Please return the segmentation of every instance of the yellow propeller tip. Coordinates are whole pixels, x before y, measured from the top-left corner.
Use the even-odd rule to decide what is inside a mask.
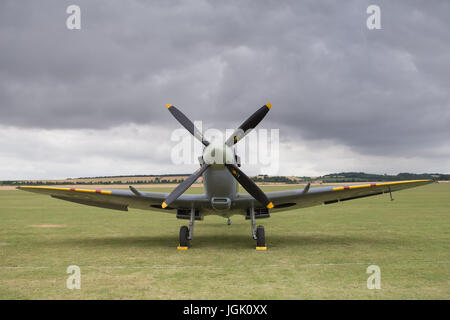
[[[168,206],[164,201],[161,206],[162,208],[166,208]]]
[[[174,105],[168,104],[166,104],[166,106],[168,109],[172,107]]]
[[[267,208],[272,209],[274,206],[272,202],[270,202],[267,206]]]
[[[270,102],[269,101],[266,105],[269,110],[270,110],[272,106]]]

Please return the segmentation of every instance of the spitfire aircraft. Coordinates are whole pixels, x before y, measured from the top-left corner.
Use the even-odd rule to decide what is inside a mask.
[[[178,249],[185,250],[190,247],[190,242],[193,238],[194,224],[195,220],[203,220],[204,216],[211,215],[218,215],[228,219],[229,225],[231,215],[242,215],[251,222],[251,234],[256,243],[256,250],[266,250],[266,245],[264,227],[260,225],[256,227],[255,219],[269,218],[271,214],[277,214],[284,211],[324,204],[330,204],[355,199],[389,193],[392,200],[392,192],[428,184],[432,180],[419,180],[373,183],[356,185],[330,186],[311,188],[309,182],[304,188],[300,189],[270,192],[264,192],[244,173],[240,169],[240,159],[236,152],[235,145],[260,123],[272,107],[268,102],[242,123],[224,143],[209,143],[194,125],[192,121],[173,105],[167,105],[168,110],[182,126],[204,145],[203,153],[200,159],[200,168],[180,184],[170,193],[148,192],[140,191],[131,185],[128,190],[100,190],[69,187],[56,187],[22,186],[17,188],[22,190],[50,195],[54,198],[91,206],[126,211],[130,208],[158,211],[175,214],[177,219],[189,219],[189,226],[181,226],[179,234],[179,244]],[[183,193],[202,175],[205,193],[198,195]],[[238,183],[242,186],[248,193],[238,193]]]

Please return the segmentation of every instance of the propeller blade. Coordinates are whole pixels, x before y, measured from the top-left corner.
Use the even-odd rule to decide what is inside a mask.
[[[236,144],[240,140],[259,124],[266,115],[271,108],[271,103],[269,102],[259,109],[253,114],[243,123],[239,126],[228,139],[225,143],[229,146]]]
[[[168,109],[178,122],[186,129],[196,138],[206,146],[210,143],[206,140],[205,140],[201,132],[197,129],[192,121],[188,118],[178,109],[174,106],[170,104],[166,105]]]
[[[205,164],[199,169],[190,176],[176,187],[167,197],[162,204],[162,208],[166,208],[168,206],[173,202],[191,186],[205,171],[210,165],[209,164]]]
[[[259,202],[265,206],[270,209],[274,207],[273,203],[269,200],[265,194],[257,185],[234,164],[226,164],[227,168],[238,182],[242,185],[243,188]]]

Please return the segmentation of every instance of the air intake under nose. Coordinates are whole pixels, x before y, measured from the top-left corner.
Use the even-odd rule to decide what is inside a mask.
[[[231,205],[231,201],[229,198],[223,197],[215,197],[211,198],[211,204],[214,210],[225,210],[229,209]]]

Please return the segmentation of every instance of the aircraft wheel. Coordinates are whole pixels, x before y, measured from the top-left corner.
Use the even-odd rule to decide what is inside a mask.
[[[188,238],[189,234],[189,230],[187,226],[182,226],[180,229],[180,242],[179,240],[180,247],[190,247],[189,239]]]
[[[259,225],[256,230],[257,243],[257,247],[265,247],[265,234],[264,227],[260,225]]]

